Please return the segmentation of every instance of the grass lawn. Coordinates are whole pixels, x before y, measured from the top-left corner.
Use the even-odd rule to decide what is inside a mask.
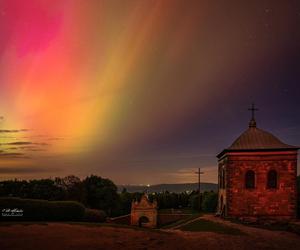
[[[192,214],[183,219],[181,219],[169,224],[161,226],[162,229],[167,229],[175,227],[181,224],[185,223],[189,221],[197,218],[198,217],[202,216],[202,214],[198,213],[199,214],[194,213],[196,214]]]
[[[161,214],[173,214],[171,213],[180,214],[198,214],[199,212],[199,211],[188,208],[182,208],[178,209],[162,209],[158,210],[158,213]]]
[[[295,233],[299,235],[300,235],[300,224],[298,224],[291,222],[280,222],[269,224],[250,223],[244,223],[236,219],[226,219],[229,221],[238,224],[245,225],[251,227],[265,229],[273,231],[286,231]]]
[[[0,225],[1,226],[8,226],[21,225],[25,226],[34,225],[42,225],[46,226],[49,224],[59,223],[63,224],[74,225],[79,225],[91,227],[101,227],[105,226],[110,227],[129,228],[134,228],[134,229],[136,228],[128,225],[117,224],[109,223],[90,222],[86,222],[66,221],[15,221],[7,222],[9,221],[5,222],[1,222]],[[141,229],[139,228],[137,227],[137,229]],[[143,229],[145,228],[140,228]]]
[[[238,229],[223,225],[219,223],[217,223],[202,219],[199,220],[195,221],[181,227],[179,229],[184,231],[201,232],[213,232],[222,234],[239,235],[243,235],[245,234]]]
[[[5,227],[17,225],[29,226],[34,225],[42,225],[47,226],[48,224],[48,222],[40,221],[4,221],[2,222],[1,220],[0,225],[0,227]]]
[[[63,221],[51,221],[47,222],[41,221],[17,221],[13,222],[0,222],[0,227],[7,227],[17,225],[27,226],[36,225],[48,226],[49,224],[53,224],[57,223],[69,225],[76,225],[90,227],[106,227],[117,228],[130,229],[140,231],[146,231],[157,232],[165,234],[170,234],[167,232],[163,232],[158,229],[154,228],[155,229],[150,228],[146,228],[135,226],[119,224],[107,223],[103,223],[83,222]]]

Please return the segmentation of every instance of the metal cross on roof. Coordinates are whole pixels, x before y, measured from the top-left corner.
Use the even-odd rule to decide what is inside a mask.
[[[259,111],[259,109],[257,108],[255,108],[255,104],[253,102],[251,108],[247,109],[252,112],[252,119],[255,120],[255,111]]]
[[[255,111],[258,111],[258,108],[255,108],[255,106],[253,102],[251,108],[247,109],[252,112],[252,117],[249,123],[249,128],[256,128],[255,113]]]

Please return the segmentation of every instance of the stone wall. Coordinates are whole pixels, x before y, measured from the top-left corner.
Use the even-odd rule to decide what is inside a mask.
[[[131,221],[131,214],[127,214],[127,215],[120,216],[112,218],[110,218],[106,221],[110,223],[121,224],[126,225],[130,225]]]

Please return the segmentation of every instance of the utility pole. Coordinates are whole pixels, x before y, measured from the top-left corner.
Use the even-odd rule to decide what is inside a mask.
[[[200,190],[201,191],[200,187],[201,181],[201,174],[204,174],[204,172],[201,172],[201,168],[198,168],[198,171],[194,173],[198,174],[198,192],[199,198],[198,196],[199,202],[198,200],[199,204],[199,211],[201,211],[201,194]]]

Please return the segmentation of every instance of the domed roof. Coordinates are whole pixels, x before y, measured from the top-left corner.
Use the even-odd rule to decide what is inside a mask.
[[[261,151],[282,150],[296,150],[300,147],[293,146],[286,144],[281,141],[276,137],[270,133],[260,129],[256,127],[256,122],[253,116],[249,124],[249,128],[238,137],[232,144],[229,148],[223,150],[217,157],[220,158],[223,154],[227,152],[246,151]]]
[[[282,142],[276,137],[270,133],[255,127],[249,127],[246,131],[239,136],[228,149],[229,150],[245,150],[266,149],[283,149],[298,148],[293,146],[286,144]]]

